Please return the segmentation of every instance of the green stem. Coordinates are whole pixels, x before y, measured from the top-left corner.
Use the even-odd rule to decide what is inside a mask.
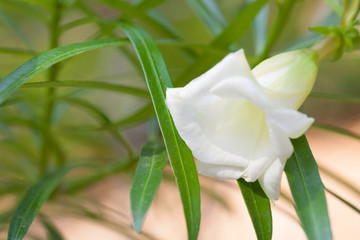
[[[52,145],[51,122],[55,103],[54,99],[56,94],[55,88],[49,88],[47,94],[47,101],[45,105],[45,110],[43,118],[43,139],[41,153],[40,163],[40,167],[42,174],[46,174],[46,171],[49,160],[49,145]],[[62,0],[57,0],[54,4],[54,11],[51,23],[50,24],[50,49],[56,48],[59,44],[60,26],[59,26],[62,15]],[[59,70],[59,64],[54,64],[49,70],[48,81],[56,81],[58,76]],[[63,164],[63,160],[58,160],[61,165]]]
[[[322,60],[337,50],[340,46],[340,41],[339,37],[335,34],[331,34],[330,36],[329,34],[310,48],[318,53],[318,61],[320,61]]]

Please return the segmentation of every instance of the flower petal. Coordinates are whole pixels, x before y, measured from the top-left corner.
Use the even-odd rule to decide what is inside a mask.
[[[297,138],[304,134],[314,121],[314,119],[307,116],[307,115],[297,111],[290,109],[276,109],[268,113],[266,117],[269,117],[276,121],[277,126],[281,128],[290,138]]]
[[[278,106],[289,108],[298,109],[310,92],[315,81],[318,65],[317,67],[318,58],[317,53],[309,49],[305,50],[303,49],[294,51],[282,53],[265,60],[256,66],[252,71],[257,81],[265,90],[264,92],[268,97],[276,102]]]
[[[248,182],[253,182],[257,179],[258,179],[260,175],[262,175],[269,166],[273,161],[275,159],[273,159],[269,157],[261,157],[263,158],[254,159],[250,161],[249,165],[246,170],[243,176],[242,177]]]
[[[225,129],[229,125],[223,124],[223,120],[222,120],[227,108],[232,113],[231,109],[224,107],[217,109],[214,104],[212,109],[198,107],[197,105],[193,106],[181,97],[180,94],[183,89],[179,88],[168,88],[166,102],[174,121],[174,123],[181,137],[192,151],[195,158],[208,163],[225,164],[231,164],[235,166],[244,167],[248,165],[248,160],[238,153],[252,146],[248,144],[257,140],[255,137],[252,141],[249,139],[244,139],[241,134],[237,134],[236,129]],[[253,131],[244,132],[244,130],[248,130],[248,126],[244,128],[237,126],[239,132],[243,130],[244,133],[253,135]],[[260,121],[264,122],[264,118],[262,114],[262,118],[252,122],[263,124]],[[250,120],[244,119],[247,124]],[[218,111],[219,113],[217,117],[215,112]],[[212,115],[211,111],[215,111],[214,115]],[[210,96],[210,101],[214,100]],[[231,124],[231,119],[227,119]],[[219,119],[219,123],[215,121]],[[236,124],[234,120],[232,124]],[[239,138],[239,142],[235,140]],[[244,145],[238,145],[242,143]]]
[[[252,74],[243,50],[242,49],[238,51],[230,54],[225,57],[218,63],[212,68],[205,73],[193,80],[188,84],[184,87],[184,91],[182,93],[182,99],[188,99],[197,98],[199,94],[208,93],[210,88],[214,86],[218,83],[228,78],[235,77],[242,77],[251,79],[255,80]]]
[[[204,161],[197,160],[197,169],[198,173],[207,176],[212,177],[216,177],[224,179],[230,179],[235,180],[241,178],[245,170],[245,168],[231,165],[219,164],[214,164],[203,162]]]
[[[268,127],[269,134],[272,144],[274,151],[275,157],[276,155],[281,161],[285,161],[290,157],[293,152],[293,147],[289,138],[286,132],[284,132],[282,128],[280,128],[276,122],[271,118],[266,118],[266,122]]]
[[[279,199],[280,191],[281,179],[284,167],[284,164],[279,160],[281,159],[276,159],[263,174],[263,175],[258,178],[259,182],[266,195],[273,201],[277,200]]]
[[[242,77],[233,77],[224,80],[217,84],[212,88],[211,87],[210,92],[216,95],[221,98],[230,99],[246,99],[259,108],[265,111],[267,109],[272,108],[269,100],[262,91],[261,86],[251,79]]]

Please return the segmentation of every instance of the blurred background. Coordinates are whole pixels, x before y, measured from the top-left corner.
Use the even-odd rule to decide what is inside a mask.
[[[128,46],[120,48],[108,48],[91,51],[69,59],[34,77],[0,106],[0,239],[6,239],[9,221],[15,208],[25,193],[44,173],[65,165],[88,164],[90,168],[72,171],[42,208],[39,216],[32,225],[25,239],[51,239],[51,228],[67,240],[84,239],[186,239],[187,234],[181,202],[169,164],[165,169],[162,182],[145,221],[141,235],[133,232],[130,209],[129,194],[140,148],[147,141],[149,129],[153,120],[153,111],[148,99],[111,90],[86,86],[80,82],[99,82],[146,89],[143,73],[132,48]],[[46,1],[36,0],[1,0],[0,8],[0,80],[33,56],[54,47],[87,40],[118,36],[123,37],[123,33],[106,25],[102,20],[126,18],[144,27],[158,43],[173,80],[184,84],[192,79],[191,69],[202,64],[196,61],[205,53],[221,56],[243,47],[249,60],[255,63],[264,46],[269,30],[279,14],[277,1],[269,1],[252,26],[240,38],[225,47],[215,47],[210,44],[251,1],[225,1],[205,0],[199,1],[155,0],[151,1],[59,0]],[[340,60],[334,61],[331,57],[320,64],[318,76],[313,92],[302,107],[302,111],[317,121],[307,134],[310,146],[318,163],[322,179],[325,186],[330,218],[334,239],[358,239],[360,235],[360,104],[360,47],[356,45],[351,53],[345,53]],[[213,240],[220,239],[256,239],[255,233],[237,184],[233,181],[226,181],[200,176],[202,199],[202,217],[199,239]],[[310,45],[322,37],[308,30],[313,26],[337,24],[340,20],[335,8],[330,7],[325,0],[294,1],[268,55]],[[283,175],[281,199],[273,205],[273,239],[306,239],[295,211],[286,179]],[[206,19],[197,6],[198,2],[207,4],[212,19]],[[64,83],[50,86],[43,83],[49,80],[55,80]],[[49,104],[51,94],[57,98]]]

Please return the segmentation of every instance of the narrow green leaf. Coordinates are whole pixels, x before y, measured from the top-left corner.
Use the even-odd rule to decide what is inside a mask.
[[[32,187],[28,190],[21,202],[18,206],[16,210],[14,215],[11,220],[8,232],[8,240],[21,240],[25,235],[36,216],[41,207],[62,179],[72,168],[66,168],[55,172],[41,179]]]
[[[149,103],[147,104],[138,110],[128,116],[127,116],[115,123],[113,124],[116,126],[122,127],[123,126],[131,124],[135,124],[137,123],[146,121],[149,118],[155,114],[154,108],[152,104],[153,103]]]
[[[253,31],[254,43],[255,54],[258,55],[261,51],[265,45],[267,36],[267,24],[269,17],[269,12],[270,8],[269,4],[266,4],[259,12],[255,18],[253,22],[252,31]],[[247,0],[250,3],[255,1],[253,0]]]
[[[119,0],[98,0],[98,1],[108,5],[115,9],[119,10],[120,11],[126,16],[123,16],[131,19],[136,18],[140,20],[145,24],[149,25],[152,29],[157,31],[163,34],[166,34],[166,36],[177,38],[177,34],[174,31],[174,29],[171,29],[161,23],[149,15],[141,9],[126,2]]]
[[[92,167],[94,173],[89,176],[83,176],[75,178],[65,182],[62,186],[62,189],[64,192],[73,194],[99,181],[116,173],[128,170],[137,162],[138,158],[134,158],[124,159],[116,159],[103,166],[99,166],[97,165]],[[100,159],[96,159],[97,161]]]
[[[360,209],[358,208],[354,205],[348,201],[346,200],[342,197],[330,190],[326,188],[325,189],[326,191],[342,202],[353,210],[359,214],[360,214]]]
[[[226,21],[219,8],[214,0],[188,0],[187,2],[192,8],[199,17],[206,25],[213,34],[216,35],[220,34],[226,26],[227,25]]]
[[[0,54],[9,54],[16,55],[31,56],[35,56],[36,54],[36,52],[24,49],[12,48],[0,48]]]
[[[42,223],[46,229],[48,234],[48,240],[63,240],[63,238],[60,233],[56,228],[55,226],[42,216],[41,215],[41,219],[40,217]]]
[[[31,49],[33,48],[31,43],[28,37],[16,23],[16,22],[13,21],[10,16],[8,16],[0,7],[0,21],[4,23],[10,30],[12,30],[17,38],[22,41],[22,42],[27,48]]]
[[[165,63],[161,54],[153,39],[144,30],[137,26],[126,22],[121,22],[119,25],[130,39],[141,61],[156,113],[163,136],[165,144],[178,187],[183,205],[188,231],[188,239],[197,239],[200,221],[200,194],[198,178],[193,157],[189,149],[180,137],[175,127],[170,114],[165,103],[165,95],[167,87],[172,87],[172,83]]]
[[[269,31],[267,40],[258,58],[258,63],[262,61],[267,58],[273,46],[276,42],[276,41],[281,35],[287,22],[288,17],[289,18],[293,8],[297,1],[291,0],[284,0],[281,5],[279,3],[279,11]]]
[[[218,36],[212,41],[211,46],[226,49],[232,44],[240,39],[251,26],[252,23],[257,14],[268,0],[256,0],[256,1],[246,6],[229,24],[219,36]],[[183,86],[196,77],[200,75],[210,68],[225,56],[225,53],[208,53],[202,55],[196,59],[194,61],[178,78],[175,83],[176,86]]]
[[[360,135],[342,128],[341,128],[334,126],[325,124],[315,123],[314,125],[313,123],[313,127],[322,129],[336,133],[341,134],[345,136],[347,136],[355,139],[360,140]]]
[[[0,7],[5,11],[14,11],[14,13],[16,13],[20,14],[24,17],[26,15],[30,17],[35,18],[40,21],[45,23],[49,23],[50,19],[50,16],[49,11],[44,11],[44,9],[35,4],[27,3],[19,1],[0,1]]]
[[[324,190],[324,187],[320,178],[317,165],[314,159],[311,151],[309,147],[305,136],[301,136],[300,138],[292,140],[294,148],[294,153],[287,162],[285,167],[285,171],[295,203],[295,207],[303,228],[308,238],[313,240],[322,239],[332,239],[330,224]]]
[[[317,92],[311,92],[309,96],[309,97],[313,98],[317,98],[324,99],[340,101],[347,102],[351,102],[360,103],[360,96],[344,94],[331,93]]]
[[[141,1],[141,0],[139,1],[134,1],[136,4],[136,6],[138,9],[147,10],[151,8],[153,8],[161,4],[167,0],[154,0],[148,1],[150,0],[145,0]]]
[[[77,43],[67,45],[52,49],[41,54],[37,56],[26,62],[19,67],[3,79],[0,83],[0,104],[19,87],[25,82],[33,76],[40,72],[45,70],[56,63],[71,57],[90,50],[106,47],[123,45],[128,44],[128,39],[102,39],[104,40],[99,40]]]
[[[23,84],[21,87],[24,88],[32,88],[55,87],[55,88],[62,87],[85,88],[101,89],[104,90],[114,91],[128,94],[140,97],[149,99],[150,98],[149,94],[147,90],[136,87],[129,86],[117,84],[103,82],[89,81],[47,81],[45,82],[35,82]]]
[[[57,98],[60,100],[65,101],[72,104],[80,107],[92,114],[97,121],[99,121],[102,126],[106,126],[109,132],[114,138],[116,140],[122,145],[129,156],[133,156],[133,151],[131,146],[126,139],[114,126],[114,125],[107,115],[100,109],[91,103],[85,100],[74,98],[69,98],[63,97],[65,98]]]
[[[162,177],[162,170],[166,165],[167,160],[167,156],[165,147],[162,142],[157,141],[153,141],[148,143],[141,149],[140,157],[132,185],[130,195],[131,208],[133,220],[133,225],[136,232],[140,232],[145,216],[154,198],[161,181]]]
[[[244,199],[254,227],[258,240],[271,240],[272,236],[272,217],[270,204],[269,200],[263,191],[258,181],[254,182],[247,182],[243,179],[236,180],[237,181],[242,193]]]

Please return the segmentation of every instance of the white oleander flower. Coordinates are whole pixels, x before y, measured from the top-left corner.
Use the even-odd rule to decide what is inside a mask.
[[[168,88],[166,94],[166,103],[170,111],[179,134],[191,150],[197,161],[197,169],[200,174],[226,179],[236,179],[243,178],[249,182],[258,180],[265,193],[272,200],[279,199],[281,177],[287,159],[291,156],[293,149],[290,139],[300,137],[310,126],[315,120],[296,110],[302,103],[311,90],[315,80],[317,71],[317,53],[310,50],[299,50],[280,54],[264,61],[251,70],[245,57],[243,49],[228,55],[220,62],[211,69],[182,88]]]

